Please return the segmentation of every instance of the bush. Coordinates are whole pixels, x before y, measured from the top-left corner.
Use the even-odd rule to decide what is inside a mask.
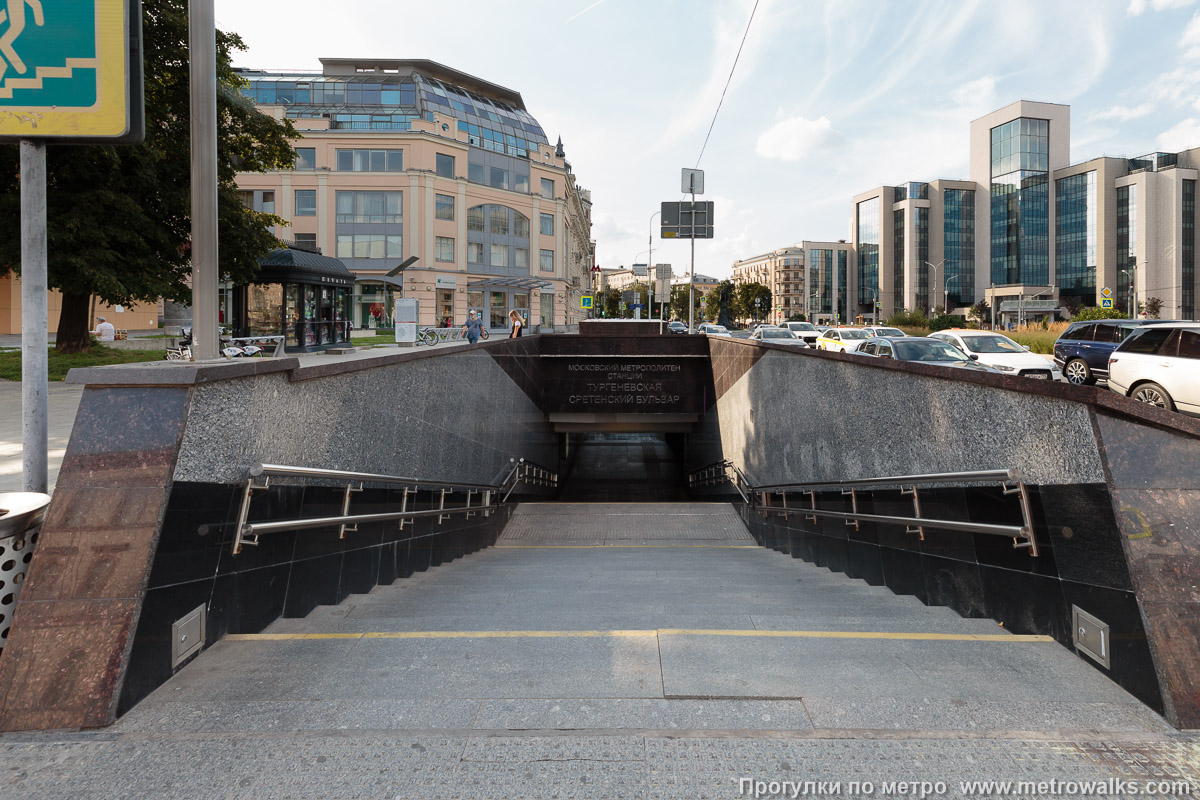
[[[923,312],[919,311],[901,311],[894,314],[885,321],[884,324],[891,327],[904,328],[908,327],[915,328],[925,328],[929,327],[929,320]]]
[[[930,320],[928,326],[932,332],[958,327],[963,327],[965,321],[960,317],[943,313],[936,316]]]
[[[1078,310],[1072,317],[1072,321],[1083,321],[1108,319],[1127,318],[1128,315],[1118,309],[1105,309],[1097,307],[1085,307]]]

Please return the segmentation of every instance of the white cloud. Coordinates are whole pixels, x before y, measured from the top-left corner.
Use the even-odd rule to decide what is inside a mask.
[[[1186,7],[1194,3],[1196,0],[1149,0],[1131,0],[1126,12],[1130,16],[1137,16],[1143,13],[1149,4],[1155,12],[1169,9]]]
[[[1180,39],[1179,46],[1184,49],[1184,58],[1192,60],[1200,59],[1200,11],[1191,18]]]
[[[815,120],[809,120],[800,115],[780,121],[759,136],[756,146],[756,153],[763,158],[787,161],[798,161],[808,156],[835,146],[842,138],[834,129],[829,119],[823,116]]]
[[[951,92],[951,99],[957,106],[966,107],[986,106],[990,108],[995,103],[995,91],[996,79],[991,76],[986,76],[976,80],[963,84]]]
[[[1122,106],[1118,105],[1104,111],[1095,112],[1089,115],[1089,121],[1108,120],[1128,121],[1146,116],[1154,110],[1154,105],[1149,102],[1133,107]]]
[[[1189,118],[1180,122],[1168,130],[1159,135],[1156,140],[1156,146],[1159,151],[1166,152],[1177,152],[1191,148],[1200,147],[1200,119],[1194,118]]]

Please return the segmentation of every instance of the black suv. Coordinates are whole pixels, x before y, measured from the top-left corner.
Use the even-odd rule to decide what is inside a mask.
[[[1145,325],[1166,321],[1161,320],[1111,319],[1078,322],[1071,325],[1059,336],[1054,345],[1054,361],[1060,368],[1066,380],[1075,385],[1092,385],[1099,379],[1108,379],[1108,359],[1112,352],[1134,331]]]

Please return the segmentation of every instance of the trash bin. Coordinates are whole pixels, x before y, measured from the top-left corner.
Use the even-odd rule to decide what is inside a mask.
[[[7,638],[15,606],[32,556],[34,545],[51,495],[33,492],[0,492],[0,651]]]

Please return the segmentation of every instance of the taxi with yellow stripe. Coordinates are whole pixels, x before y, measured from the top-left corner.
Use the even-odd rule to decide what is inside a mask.
[[[871,332],[863,328],[841,327],[826,330],[817,338],[815,347],[819,349],[837,352],[853,352],[861,342],[871,337]]]

